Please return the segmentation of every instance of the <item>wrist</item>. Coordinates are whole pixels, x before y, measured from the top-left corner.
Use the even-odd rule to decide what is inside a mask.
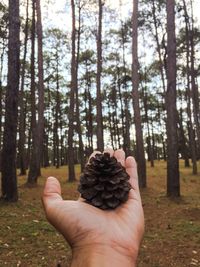
[[[73,248],[72,253],[72,262],[71,267],[108,267],[112,266],[119,267],[135,267],[137,258],[138,251],[134,251],[134,253],[131,249],[131,253],[128,251],[123,251],[123,249],[118,247],[114,247],[106,245],[93,245],[95,246],[86,245],[86,246],[78,248],[79,247]]]

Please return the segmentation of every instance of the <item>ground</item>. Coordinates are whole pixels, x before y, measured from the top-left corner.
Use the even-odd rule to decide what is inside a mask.
[[[154,168],[148,167],[148,184],[147,188],[141,191],[145,214],[145,221],[146,227],[144,239],[141,246],[140,254],[138,260],[138,267],[169,267],[173,266],[178,267],[200,266],[200,175],[192,176],[192,168],[184,168],[181,160],[181,198],[177,199],[171,200],[166,197],[166,164],[162,161],[157,161]],[[6,204],[0,201],[0,267],[8,266],[9,267],[56,267],[59,262],[62,267],[68,267],[71,256],[70,250],[62,236],[58,234],[50,224],[46,220],[42,207],[41,200],[41,196],[45,179],[50,175],[56,176],[61,182],[64,199],[76,199],[78,195],[77,190],[77,183],[66,183],[67,171],[66,166],[59,169],[53,168],[42,169],[42,177],[39,178],[37,187],[32,188],[28,188],[24,186],[26,178],[18,176],[19,192],[19,199],[18,203]],[[80,175],[79,166],[76,166],[77,178]]]

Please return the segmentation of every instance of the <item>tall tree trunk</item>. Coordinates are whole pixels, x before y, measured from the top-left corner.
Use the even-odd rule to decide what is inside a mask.
[[[148,161],[150,161],[151,165],[151,167],[154,167],[154,156],[152,143],[151,141],[150,126],[148,114],[147,101],[147,94],[145,91],[143,94],[144,102],[145,118],[145,119],[147,126],[147,140],[148,150],[147,148],[148,152]]]
[[[4,200],[11,201],[17,201],[18,199],[17,183],[16,168],[16,144],[17,126],[18,104],[19,82],[19,76],[20,64],[19,60],[20,52],[20,41],[19,37],[20,31],[19,5],[19,0],[9,0],[9,28],[8,51],[8,79],[6,95],[5,114],[5,120],[3,140],[2,161],[2,196]]]
[[[59,118],[61,114],[60,113],[60,101],[59,86],[60,88],[59,81],[59,60],[58,51],[56,51],[56,100],[55,123],[55,152],[56,164],[56,168],[59,168],[60,166],[59,142],[58,127],[59,129]]]
[[[50,166],[49,161],[48,145],[49,141],[49,131],[47,131],[46,133],[45,131],[44,138],[44,149],[43,147],[44,151],[44,154],[43,159],[44,163],[44,167],[48,167]],[[48,124],[46,127],[48,128]]]
[[[35,87],[35,0],[32,0],[32,17],[31,36],[31,64],[30,68],[31,74],[31,121],[29,134],[28,143],[28,156],[29,154],[28,160],[29,158],[28,165],[30,166],[32,158],[33,149],[35,148],[35,143],[37,142],[36,133],[36,106]],[[27,184],[31,184],[34,183],[34,179],[32,182],[32,178],[28,173]],[[31,135],[32,137],[32,145],[31,142]]]
[[[176,197],[180,196],[180,187],[179,170],[178,147],[177,121],[176,96],[176,48],[175,25],[175,0],[167,0],[167,56],[168,54],[167,61],[167,89],[166,98],[167,120],[167,195],[170,197]]]
[[[103,5],[102,0],[98,0],[99,8],[98,28],[97,41],[97,99],[96,103],[97,107],[97,149],[101,151],[105,150],[104,149],[104,145],[103,128],[102,106],[101,86],[101,82],[102,64],[102,23],[103,9]]]
[[[51,102],[50,84],[50,80],[48,78],[47,83],[47,105],[46,107],[48,111],[46,119],[46,123],[44,137],[45,141],[44,158],[44,167],[49,167],[50,165],[49,145],[49,139],[50,141],[49,134],[51,131],[51,113],[52,111],[50,110]],[[49,67],[49,63],[48,61],[47,67]]]
[[[117,66],[119,63],[120,62],[116,62],[117,73],[116,81],[117,79],[116,90],[119,92],[117,92],[119,97],[120,107],[121,118],[122,132],[123,142],[122,146],[125,152],[126,152],[125,141],[125,119],[124,104],[122,96],[121,85],[122,85],[120,79],[120,71],[118,66]],[[116,102],[116,113],[117,111],[117,100]],[[120,117],[118,116],[117,116],[118,118]]]
[[[38,173],[40,173],[40,164],[42,157],[43,153],[42,148],[43,148],[44,130],[44,80],[43,61],[43,33],[42,24],[41,11],[41,7],[40,0],[36,0],[37,23],[37,27],[38,43],[38,91],[39,89],[38,96],[38,127],[37,131],[38,135],[38,152],[37,163]]]
[[[183,111],[181,107],[180,112],[181,113],[176,116],[178,116],[179,132],[179,141],[180,139],[179,143],[181,148],[180,151],[181,149],[182,156],[185,161],[185,167],[190,167],[189,160],[188,149],[187,147],[185,135],[183,125]]]
[[[81,166],[81,171],[83,171],[85,164],[84,154],[84,150],[82,136],[82,131],[80,118],[80,114],[79,95],[78,76],[79,61],[80,47],[81,29],[81,1],[79,0],[79,4],[78,9],[79,10],[78,14],[78,22],[79,20],[78,26],[77,48],[76,67],[76,77],[75,81],[76,83],[75,87],[76,91],[76,108],[77,124],[77,128],[79,143],[79,154]]]
[[[197,164],[196,147],[195,136],[194,136],[192,119],[191,100],[192,94],[191,89],[190,76],[191,72],[190,63],[190,39],[189,28],[188,20],[189,18],[187,13],[186,4],[184,0],[183,1],[184,10],[185,16],[185,21],[186,41],[186,70],[187,80],[186,95],[187,105],[188,125],[189,139],[191,151],[192,165],[193,170],[193,174],[197,174]]]
[[[75,181],[75,177],[74,158],[74,144],[73,140],[74,130],[74,105],[75,95],[76,87],[75,89],[76,83],[76,45],[75,47],[76,35],[75,16],[75,7],[74,0],[71,0],[72,18],[72,35],[71,39],[72,45],[72,49],[71,68],[71,81],[70,100],[69,119],[69,124],[68,129],[69,127],[68,134],[68,181],[71,182]]]
[[[139,77],[138,70],[139,72],[138,53],[138,0],[133,0],[133,4],[132,25],[132,84],[133,88],[132,93],[133,100],[134,116],[136,135],[136,158],[138,162],[138,166],[139,184],[142,188],[146,187],[146,164],[144,150],[143,138],[142,127],[140,111],[139,98],[139,93],[138,89],[139,85]]]
[[[29,174],[28,175],[28,183],[32,184],[36,184],[37,182],[38,176],[41,175],[40,171],[42,155],[43,146],[44,128],[44,89],[43,68],[43,47],[42,38],[43,40],[42,26],[41,13],[40,0],[36,0],[37,23],[36,22],[37,29],[38,51],[38,122],[37,122],[35,135],[36,137],[35,142],[33,142],[33,147],[31,157]]]
[[[87,76],[86,82],[86,86],[84,94],[85,110],[86,129],[86,134],[88,142],[88,148],[86,154],[88,158],[93,151],[93,120],[94,122],[93,115],[93,109],[91,91],[91,83],[90,76],[86,63],[86,78]],[[88,103],[88,108],[87,106]]]
[[[164,66],[162,56],[161,50],[161,46],[159,40],[158,28],[158,24],[156,15],[156,11],[155,0],[152,0],[152,10],[153,18],[155,33],[155,39],[157,47],[158,56],[159,60],[159,69],[162,82],[163,92],[166,92],[165,78],[164,71]]]
[[[200,158],[200,109],[199,104],[200,104],[198,87],[195,80],[196,76],[195,71],[195,56],[194,37],[194,32],[193,19],[194,21],[193,14],[193,5],[191,0],[190,0],[191,10],[191,19],[190,42],[191,50],[190,54],[191,68],[191,86],[192,92],[193,108],[193,112],[194,120],[196,128],[197,144],[197,150],[198,158]]]
[[[1,169],[1,156],[2,140],[2,114],[3,116],[2,112],[2,108],[3,96],[3,91],[2,93],[3,89],[2,82],[3,70],[4,64],[3,66],[4,59],[4,55],[6,47],[5,44],[5,39],[3,39],[2,42],[3,49],[2,50],[0,60],[0,171]]]
[[[129,156],[131,154],[130,149],[131,144],[130,139],[130,122],[129,109],[128,100],[127,89],[127,84],[126,79],[127,75],[126,60],[125,55],[126,53],[125,48],[126,36],[125,38],[124,26],[122,20],[121,21],[121,25],[122,43],[122,55],[123,59],[124,77],[124,83],[125,93],[123,98],[124,100],[124,105],[125,121],[123,127],[124,127],[124,131],[123,136],[124,134],[123,148],[125,152],[126,155]]]
[[[88,133],[90,141],[89,144],[90,144],[89,149],[91,153],[93,150],[93,112],[92,114],[93,107],[92,102],[92,98],[90,90],[90,86],[88,83],[88,95],[87,93],[88,97],[88,114],[89,112],[88,118],[89,122],[88,120]]]
[[[26,175],[26,164],[25,145],[25,138],[26,140],[25,131],[25,126],[26,114],[24,111],[24,89],[25,75],[26,57],[27,53],[28,33],[29,13],[29,0],[27,0],[26,7],[26,15],[25,32],[24,49],[23,62],[22,66],[21,83],[20,97],[19,101],[20,105],[20,109],[19,128],[19,142],[18,146],[19,152],[20,172],[20,175]]]

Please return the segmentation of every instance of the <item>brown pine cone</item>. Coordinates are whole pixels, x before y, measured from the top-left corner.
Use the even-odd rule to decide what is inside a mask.
[[[89,162],[85,167],[83,173],[80,178],[80,184],[78,188],[82,198],[86,199],[86,202],[94,206],[104,210],[107,209],[114,209],[124,202],[128,199],[129,190],[132,188],[128,180],[130,178],[125,169],[116,159],[115,157],[110,157],[110,153],[105,153],[101,154],[99,153],[92,157]]]

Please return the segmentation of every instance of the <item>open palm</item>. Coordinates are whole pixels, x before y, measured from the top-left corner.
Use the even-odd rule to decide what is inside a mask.
[[[122,251],[130,255],[137,253],[143,234],[144,228],[144,219],[142,206],[138,183],[137,168],[134,158],[129,157],[125,160],[125,153],[121,150],[114,151],[109,149],[110,154],[115,156],[117,160],[121,162],[125,166],[126,170],[130,176],[130,183],[132,187],[129,193],[129,198],[126,203],[123,204],[114,210],[102,210],[85,203],[81,198],[76,201],[67,201],[62,199],[60,185],[57,179],[53,177],[48,178],[44,189],[43,200],[45,210],[47,218],[50,222],[66,239],[73,249],[85,247],[92,247],[96,245],[107,246],[113,246],[117,251]]]

